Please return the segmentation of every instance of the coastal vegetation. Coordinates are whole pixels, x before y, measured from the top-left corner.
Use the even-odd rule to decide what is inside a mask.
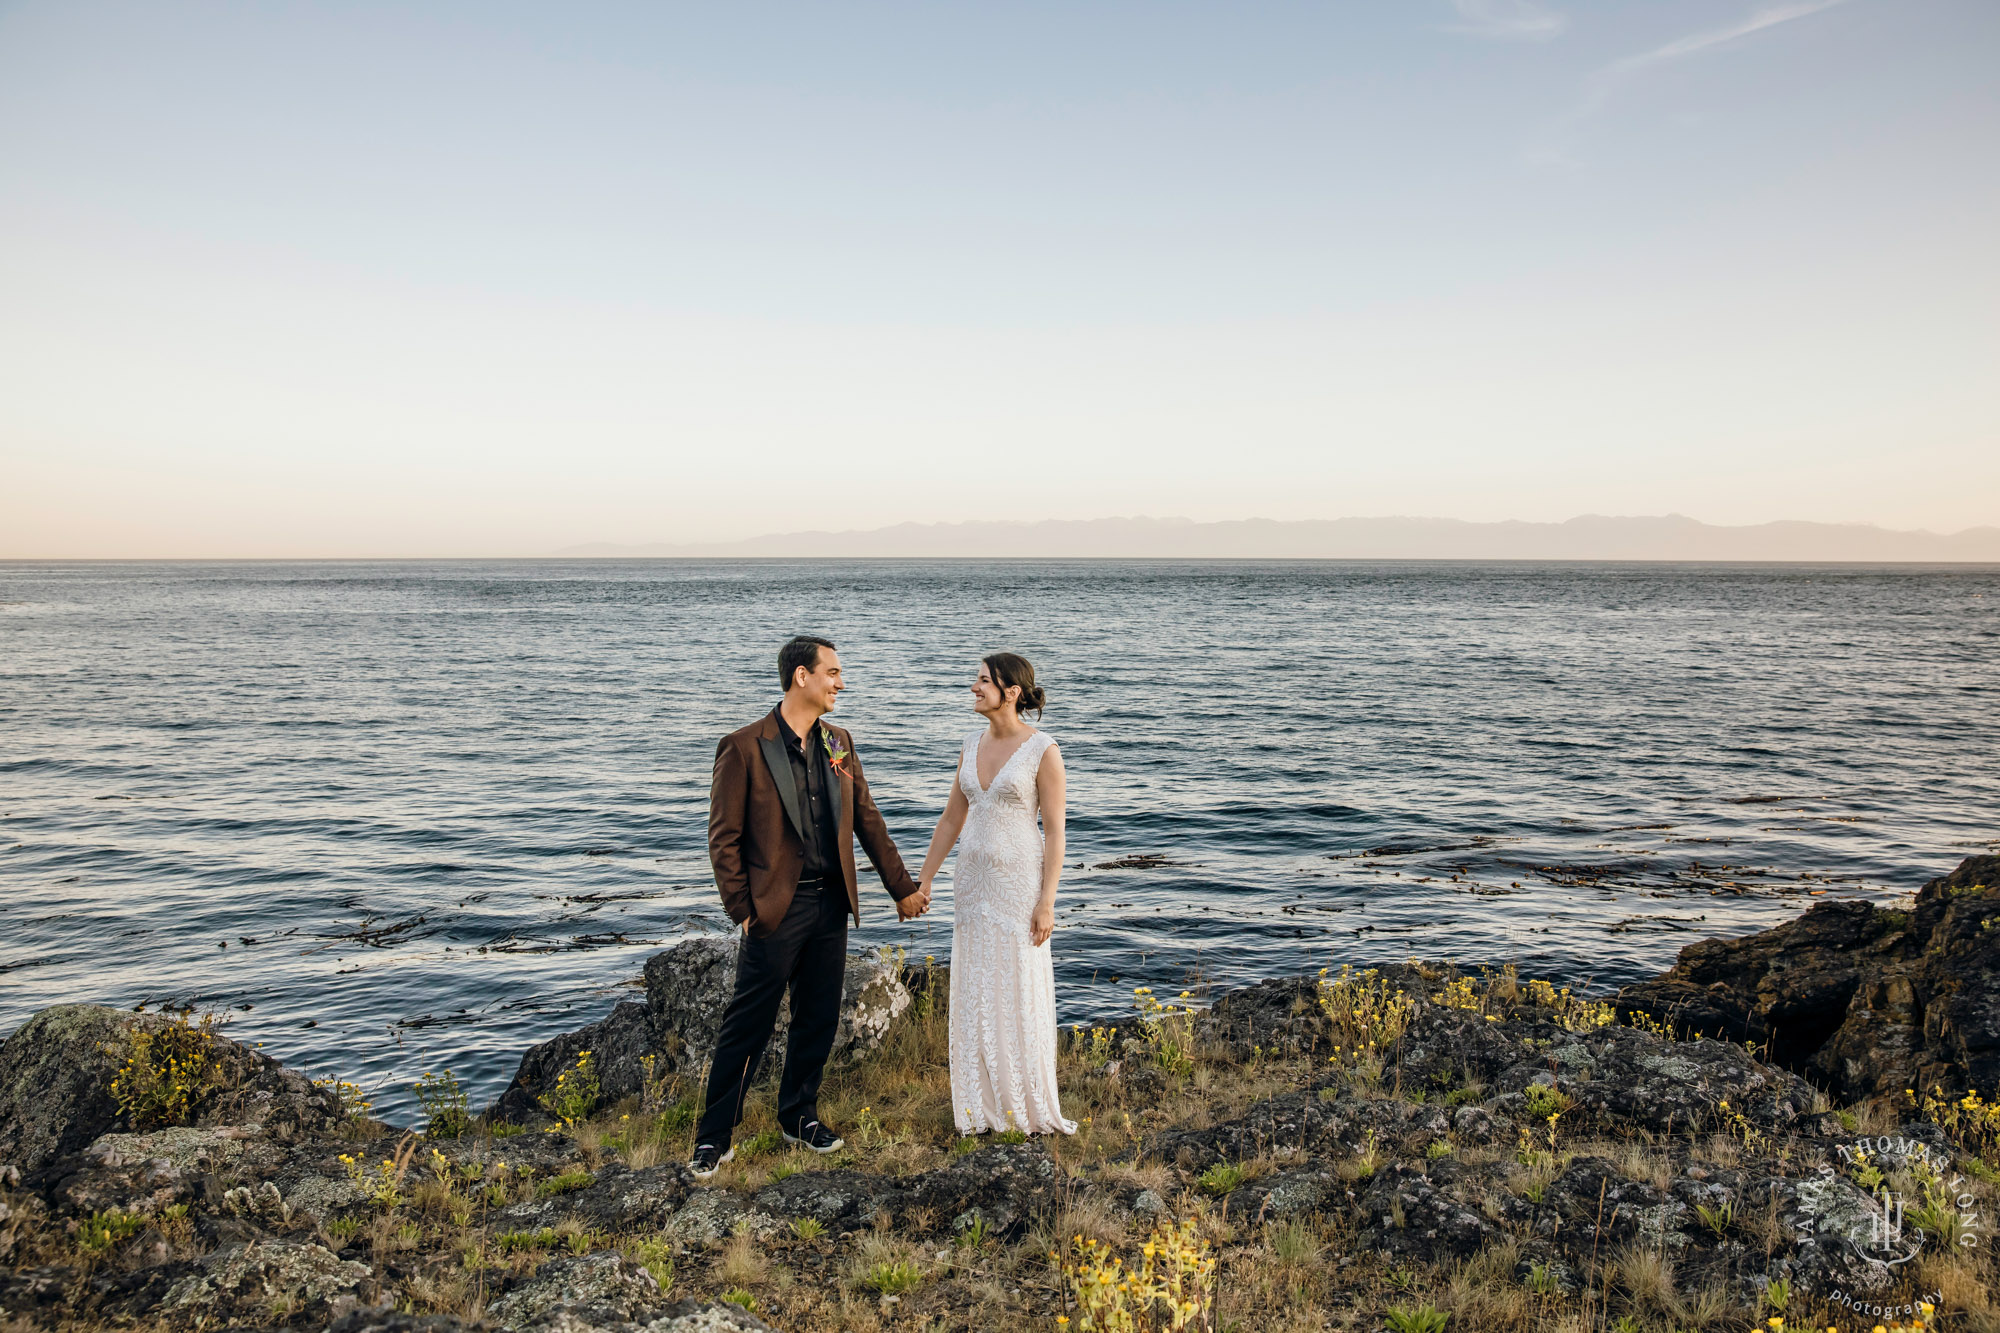
[[[424,1076],[422,1126],[395,1130],[187,1016],[40,1017],[7,1043],[23,1069],[29,1041],[68,1041],[111,1117],[74,1147],[49,1139],[0,1179],[0,1304],[25,1328],[276,1326],[415,1329],[420,1318],[513,1328],[875,1330],[1552,1330],[1629,1333],[1803,1329],[2000,1329],[1991,1225],[2000,1161],[1999,1088],[1927,1083],[1849,1096],[1772,1061],[1772,1038],[1691,1027],[1636,987],[1614,1003],[1495,968],[1419,963],[1328,971],[1213,995],[1193,976],[1170,1003],[1138,988],[1128,1017],[1064,1032],[1058,1074],[1074,1137],[957,1136],[947,1064],[949,972],[890,959],[862,971],[881,1013],[853,1013],[846,1027],[871,1034],[828,1073],[820,1107],[849,1143],[826,1157],[795,1149],[778,1133],[767,1096],[753,1097],[733,1160],[706,1183],[687,1176],[700,1061],[675,1037],[636,1058],[606,1025],[551,1042],[499,1104],[534,1110],[472,1116],[449,1069]],[[2000,887],[1930,893],[1906,927],[1990,944]],[[692,947],[647,969],[670,1014],[710,964]],[[1878,1059],[1977,1073],[1978,1040],[1959,1066],[1888,1041]],[[1994,1002],[1983,972],[1961,967],[1949,1003]],[[1874,1244],[1883,1198],[1899,1204],[1900,1250]],[[1833,965],[1792,943],[1794,974]],[[1856,1066],[1846,1088],[1873,1089],[1878,1072]],[[1870,949],[1886,938],[1872,919],[1853,935]]]

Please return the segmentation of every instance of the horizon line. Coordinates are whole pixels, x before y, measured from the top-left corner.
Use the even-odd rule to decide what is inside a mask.
[[[2000,563],[2000,526],[1979,525],[1952,532],[1888,528],[1876,523],[1781,519],[1748,524],[1712,524],[1681,514],[1616,516],[1591,513],[1560,520],[1479,520],[1412,516],[1212,520],[1134,515],[1081,519],[905,521],[878,527],[762,533],[744,538],[674,542],[584,542],[551,549],[472,553],[428,552],[22,555],[0,556],[5,564],[369,562],[586,560],[783,560],[800,559],[1046,561],[1054,560],[1633,563],[1876,565]],[[1024,552],[1020,539],[1039,532],[1048,549]]]

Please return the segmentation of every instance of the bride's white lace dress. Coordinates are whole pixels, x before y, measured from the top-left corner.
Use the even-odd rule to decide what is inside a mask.
[[[1002,1130],[1074,1133],[1075,1124],[1061,1116],[1057,1089],[1055,1000],[1050,946],[1030,944],[1030,919],[1040,895],[1045,843],[1038,820],[1037,770],[1052,740],[1039,730],[1026,739],[982,791],[978,779],[978,754],[985,728],[966,738],[958,778],[970,808],[959,839],[952,887],[954,918],[951,964],[950,1063],[955,1120],[960,1133]]]

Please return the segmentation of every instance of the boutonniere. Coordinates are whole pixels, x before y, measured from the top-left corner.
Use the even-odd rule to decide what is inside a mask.
[[[844,744],[837,744],[826,729],[822,727],[820,735],[821,741],[831,767],[835,772],[850,779],[854,776],[846,764],[850,753]]]

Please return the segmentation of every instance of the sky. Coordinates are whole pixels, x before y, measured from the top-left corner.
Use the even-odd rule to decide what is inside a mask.
[[[2000,521],[2000,14],[1991,0],[1383,0],[1379,3],[328,4],[0,3],[0,558],[527,555],[585,542],[691,542],[906,522],[1172,515],[1206,519],[1421,515],[1483,520],[1680,512],[1718,524],[1806,518],[1947,531]]]

